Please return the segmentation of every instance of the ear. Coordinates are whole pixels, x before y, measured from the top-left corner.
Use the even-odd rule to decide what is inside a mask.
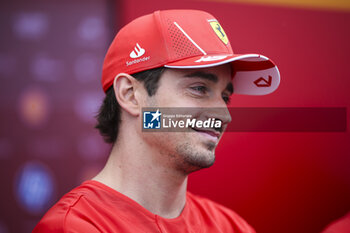
[[[133,77],[129,75],[124,73],[120,73],[115,77],[113,85],[114,90],[116,98],[119,104],[125,111],[134,116],[138,116],[140,114],[139,110],[140,108],[139,104],[140,104],[137,98],[135,93],[137,89],[139,86],[139,82]]]

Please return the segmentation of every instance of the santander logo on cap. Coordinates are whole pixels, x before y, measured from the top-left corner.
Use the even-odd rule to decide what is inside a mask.
[[[130,53],[130,57],[133,58],[137,58],[142,56],[143,54],[144,56],[145,50],[146,49],[141,48],[141,46],[137,43],[136,42],[136,46],[135,46],[133,51]]]

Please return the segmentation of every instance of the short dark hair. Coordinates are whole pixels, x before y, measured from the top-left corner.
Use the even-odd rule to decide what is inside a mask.
[[[97,121],[96,127],[107,143],[114,143],[117,139],[119,128],[121,121],[121,108],[119,104],[116,99],[113,87],[112,85],[107,91],[104,99],[102,104],[96,117]],[[159,80],[166,68],[164,67],[157,68],[148,70],[133,74],[131,75],[138,81],[142,82],[149,96],[151,96],[155,94],[158,88]]]

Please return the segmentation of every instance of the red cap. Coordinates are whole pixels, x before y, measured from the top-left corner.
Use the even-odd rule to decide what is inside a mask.
[[[112,84],[116,75],[120,73],[132,74],[158,67],[179,68],[202,68],[216,66],[232,62],[234,71],[233,84],[235,94],[262,95],[271,93],[278,87],[280,80],[280,75],[276,66],[271,60],[264,56],[257,54],[234,54],[229,41],[223,29],[217,20],[213,16],[206,12],[195,10],[168,10],[164,11],[157,11],[151,14],[140,17],[131,22],[122,28],[117,34],[107,52],[103,66],[102,83],[104,91],[107,91]]]

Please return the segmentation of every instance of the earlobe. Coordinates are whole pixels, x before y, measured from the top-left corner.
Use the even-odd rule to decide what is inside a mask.
[[[139,114],[139,103],[136,97],[135,92],[137,88],[138,84],[137,80],[133,77],[129,75],[124,73],[120,73],[115,77],[113,85],[114,90],[116,99],[121,107],[127,112],[132,115],[134,116],[138,116]]]

